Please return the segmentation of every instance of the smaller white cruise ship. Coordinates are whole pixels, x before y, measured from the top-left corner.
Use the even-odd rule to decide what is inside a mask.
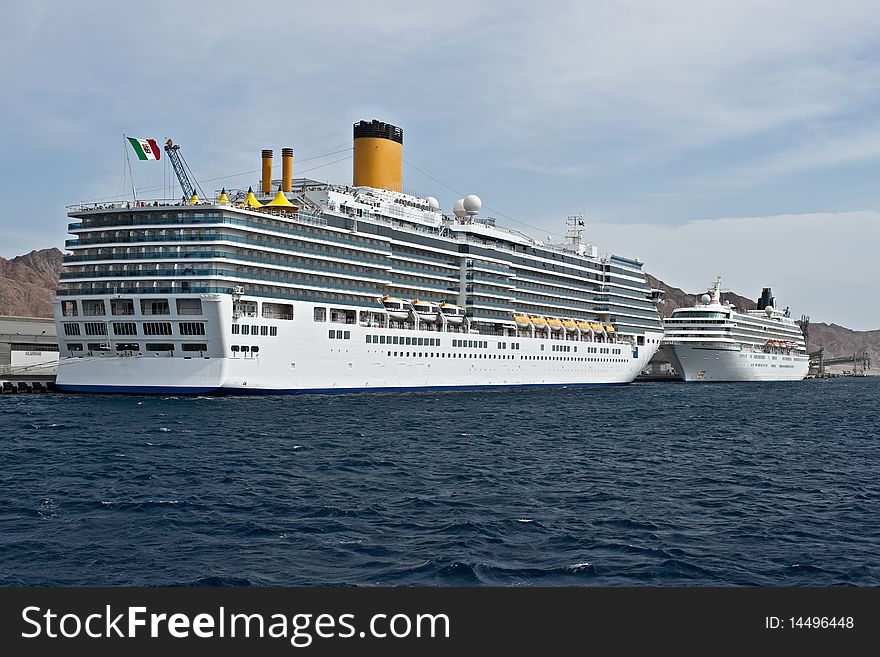
[[[805,379],[809,368],[809,360],[803,332],[799,324],[790,317],[788,309],[777,310],[770,288],[764,288],[755,310],[740,311],[731,304],[721,302],[721,280],[719,276],[709,294],[703,294],[692,307],[677,308],[664,322],[665,335],[661,345],[662,353],[684,381],[728,382],[733,381],[788,381]]]

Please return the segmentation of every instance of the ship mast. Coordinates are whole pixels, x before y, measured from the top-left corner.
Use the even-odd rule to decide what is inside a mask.
[[[567,229],[566,238],[574,248],[575,252],[581,248],[583,234],[585,229],[585,220],[583,214],[579,214],[577,215],[570,215],[566,220]]]
[[[721,278],[719,275],[716,279],[712,292],[711,305],[720,305],[721,283]]]

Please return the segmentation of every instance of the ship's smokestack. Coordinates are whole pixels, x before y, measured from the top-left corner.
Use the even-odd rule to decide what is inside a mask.
[[[287,192],[292,192],[293,170],[293,148],[282,148],[282,191]]]
[[[354,147],[353,185],[385,189],[395,191],[402,191],[402,154],[403,132],[401,128],[374,119],[370,122],[363,121],[353,125]]]
[[[262,152],[262,166],[261,191],[265,194],[271,193],[272,164],[273,152],[271,149],[264,149]]]
[[[772,295],[771,288],[763,288],[761,296],[757,301],[757,310],[763,310],[769,306],[775,307],[775,300]]]

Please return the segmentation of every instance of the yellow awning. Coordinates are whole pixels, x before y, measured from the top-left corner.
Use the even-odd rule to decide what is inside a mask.
[[[255,196],[253,192],[251,187],[249,187],[247,196],[243,202],[243,205],[247,207],[261,207],[264,205],[258,201]]]
[[[274,198],[264,206],[266,207],[285,208],[294,210],[299,208],[289,201],[284,194],[280,186]]]

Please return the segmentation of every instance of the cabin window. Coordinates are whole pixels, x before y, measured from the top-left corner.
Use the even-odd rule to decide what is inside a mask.
[[[145,335],[172,335],[171,322],[145,322],[143,326]]]
[[[270,337],[277,336],[277,327],[270,327]]]
[[[330,330],[329,329],[328,334],[329,339],[335,339],[335,334],[336,334],[335,330]]]
[[[105,315],[105,306],[103,300],[82,300],[83,314],[85,316],[101,316]]]
[[[339,309],[331,308],[330,313],[330,317],[331,321],[337,323],[354,324],[356,321],[356,311],[352,310]]]
[[[67,347],[68,351],[72,352],[77,351],[82,351],[84,346],[80,343],[67,343]]]
[[[146,343],[146,351],[161,352],[169,352],[174,351],[174,345],[170,343]]]
[[[135,313],[133,300],[129,299],[112,299],[110,302],[111,310],[111,314],[117,316],[125,316],[134,315]]]
[[[205,335],[205,326],[204,322],[181,322],[179,326],[180,335],[190,336],[191,335]]]
[[[202,315],[202,310],[201,299],[177,299],[176,301],[177,311],[179,315]]]
[[[107,335],[107,325],[102,322],[86,322],[84,326],[85,326],[85,334],[90,336],[103,335]]]
[[[294,316],[293,304],[284,304],[265,302],[262,305],[262,317],[271,319],[292,320]]]
[[[107,351],[110,349],[110,345],[106,343],[88,343],[87,346],[90,351]]]
[[[80,328],[79,324],[73,323],[66,323],[62,326],[64,326],[64,334],[69,336],[74,335],[80,335]]]
[[[167,299],[143,299],[141,302],[141,311],[143,315],[170,315],[170,307]]]
[[[113,331],[116,336],[126,336],[137,335],[137,324],[134,322],[113,322]]]
[[[344,331],[343,338],[346,339],[350,339],[350,331]]]
[[[76,301],[64,301],[62,304],[62,315],[65,317],[74,317],[78,315],[77,305]]]
[[[138,343],[116,343],[116,352],[133,351],[139,351],[140,347]]]
[[[197,351],[207,351],[207,343],[185,343],[181,345],[182,351],[194,352]]]
[[[314,307],[314,321],[319,322],[326,322],[326,308],[322,307]]]
[[[239,325],[233,323],[232,328],[232,334],[237,335],[240,333],[240,329]]]
[[[260,329],[260,335],[265,336],[269,335],[268,334],[268,326],[261,326]]]
[[[241,334],[244,335],[249,335],[250,333],[250,325],[249,325],[243,324],[245,325],[241,325]]]
[[[239,352],[239,346],[237,345],[232,345],[231,347],[231,351],[236,353]]]

